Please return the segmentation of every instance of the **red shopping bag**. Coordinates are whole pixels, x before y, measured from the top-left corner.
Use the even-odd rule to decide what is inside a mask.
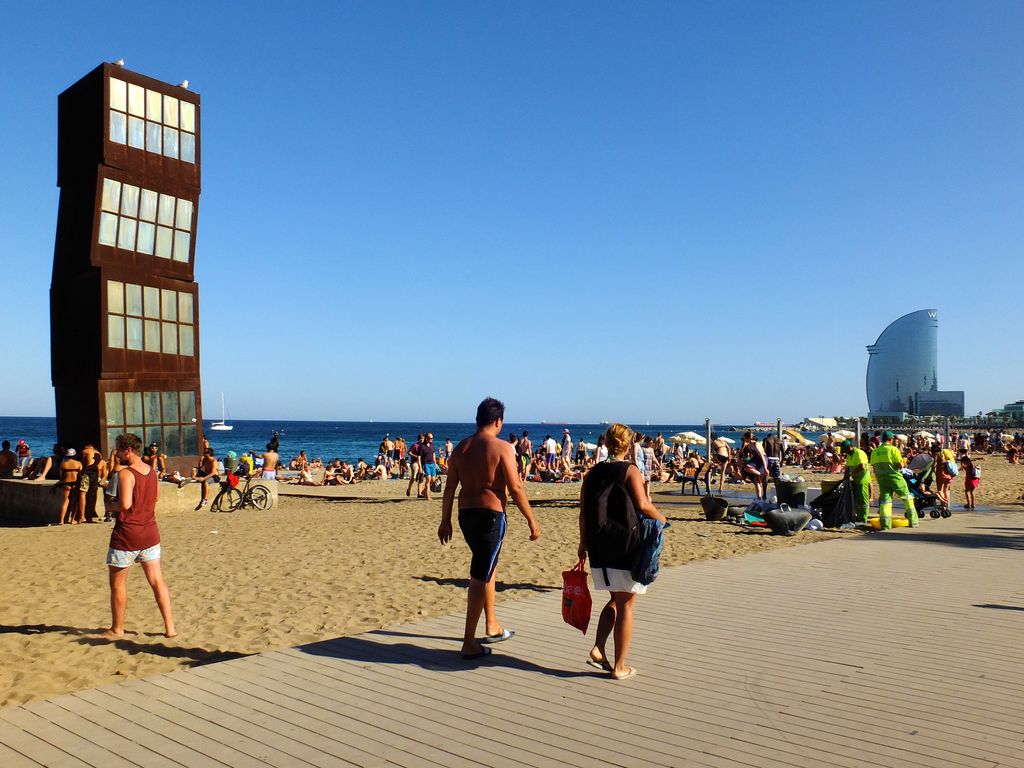
[[[580,560],[571,570],[563,572],[562,615],[565,622],[581,630],[583,634],[587,633],[591,614],[592,602],[587,581],[587,573],[585,569],[584,560]]]

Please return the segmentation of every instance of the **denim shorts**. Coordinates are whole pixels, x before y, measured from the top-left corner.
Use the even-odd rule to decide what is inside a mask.
[[[109,547],[105,564],[119,568],[126,568],[130,566],[135,562],[146,562],[160,559],[161,551],[160,543],[153,546],[142,550],[130,551],[119,550]]]

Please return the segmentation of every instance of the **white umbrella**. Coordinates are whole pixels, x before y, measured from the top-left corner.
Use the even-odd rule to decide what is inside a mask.
[[[672,441],[687,444],[691,444],[702,445],[706,444],[706,439],[697,433],[692,431],[686,431],[673,436]]]
[[[721,440],[731,445],[735,444],[735,440],[730,438],[722,437]]]
[[[856,433],[850,430],[837,430],[832,433],[834,437],[844,440],[847,439],[852,439],[856,437]]]
[[[928,439],[934,439],[935,436],[931,433],[922,429],[921,431],[916,432],[912,435],[916,438],[922,437]]]
[[[592,451],[596,449],[597,445],[593,443],[584,443],[585,448],[588,450]]]

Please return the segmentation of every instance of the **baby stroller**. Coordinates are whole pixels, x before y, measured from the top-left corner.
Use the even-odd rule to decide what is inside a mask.
[[[906,468],[903,472],[906,483],[913,497],[915,505],[919,514],[923,514],[927,510],[931,518],[947,518],[951,516],[951,512],[948,508],[935,493],[925,490],[922,484],[922,478]]]

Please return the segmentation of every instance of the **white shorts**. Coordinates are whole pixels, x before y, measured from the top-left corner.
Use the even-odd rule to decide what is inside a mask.
[[[119,568],[126,568],[130,566],[135,562],[146,562],[160,559],[161,551],[160,543],[155,545],[142,550],[132,551],[125,551],[112,548],[108,548],[106,563],[107,565]]]
[[[592,567],[592,578],[595,590],[641,594],[645,594],[647,586],[633,580],[630,571],[623,569]],[[608,581],[603,577],[606,571],[608,576]]]

